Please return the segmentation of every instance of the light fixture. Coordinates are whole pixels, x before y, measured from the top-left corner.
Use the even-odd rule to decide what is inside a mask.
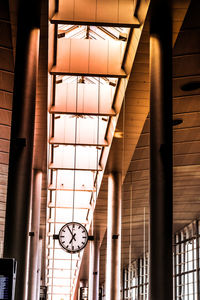
[[[188,83],[187,83],[181,86],[181,90],[186,91],[191,91],[196,90],[200,88],[200,81],[193,81]]]
[[[179,125],[183,123],[183,120],[181,119],[175,119],[172,121],[172,125],[175,126]]]
[[[117,131],[114,133],[114,137],[119,139],[122,138],[123,138],[123,132],[121,131]]]

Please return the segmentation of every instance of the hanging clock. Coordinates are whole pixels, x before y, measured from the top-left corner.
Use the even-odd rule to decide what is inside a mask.
[[[81,224],[77,222],[70,222],[66,224],[60,229],[60,231],[58,237],[59,242],[62,248],[68,252],[71,253],[76,253],[80,251],[87,245],[88,239],[88,233],[85,227]]]

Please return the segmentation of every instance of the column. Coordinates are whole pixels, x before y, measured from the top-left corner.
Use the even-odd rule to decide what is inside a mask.
[[[16,53],[15,72],[14,85],[13,104],[11,134],[11,138],[9,164],[7,201],[5,228],[4,251],[4,257],[15,258],[18,264],[17,268],[17,272],[15,300],[26,300],[26,288],[27,274],[26,270],[27,258],[28,232],[30,203],[32,163],[33,145],[34,129],[35,106],[36,88],[36,80],[38,63],[39,47],[40,8],[40,0],[20,0],[19,4],[18,23]]]
[[[40,208],[41,202],[42,180],[42,172],[39,170],[34,169],[33,172],[33,182],[32,203],[32,218],[31,225],[30,246],[29,271],[28,290],[28,299],[31,300],[35,300],[40,298],[36,298],[37,292],[37,281],[38,271],[40,267],[38,261],[40,249],[39,235],[40,225]]]
[[[107,227],[107,246],[106,269],[106,300],[120,300],[120,279],[121,257],[121,183],[121,173],[109,173],[108,180],[108,204]]]
[[[100,243],[98,239],[96,237],[94,240],[90,241],[90,254],[89,261],[89,291],[88,289],[89,296],[89,300],[98,300],[99,294],[99,270],[100,252]]]
[[[79,295],[78,300],[82,300],[84,299],[80,296],[82,296],[81,293],[81,288],[83,288],[84,290],[84,288],[88,289],[88,281],[86,280],[81,280],[79,284]]]
[[[43,241],[41,237],[39,240],[39,245],[38,258],[37,273],[37,281],[36,294],[36,298],[34,298],[39,300],[40,298],[40,286],[44,284],[41,284],[41,270],[42,254],[42,247]]]
[[[93,295],[92,300],[98,300],[99,298],[99,272],[100,254],[100,244],[99,240],[95,239],[93,243],[94,243],[94,247],[93,254],[94,252],[93,269]]]
[[[172,228],[173,220],[172,211],[173,207],[172,198],[172,38],[171,9],[169,0],[153,0],[151,4],[150,21],[150,248],[150,269],[149,300],[169,300],[173,299],[173,278],[172,255]]]
[[[94,241],[92,240],[90,241],[89,242],[89,266],[88,283],[88,300],[94,300],[92,299],[93,295],[93,278],[94,280],[93,276],[94,260]],[[93,236],[93,228],[91,231],[91,232]],[[91,227],[93,227],[92,225]]]

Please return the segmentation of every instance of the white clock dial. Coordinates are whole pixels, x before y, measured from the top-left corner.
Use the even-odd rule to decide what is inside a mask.
[[[81,224],[77,222],[71,222],[66,224],[60,229],[59,236],[59,242],[62,248],[66,250],[66,251],[70,253],[74,253],[78,252],[84,248],[87,244],[88,240],[88,234],[86,228]]]

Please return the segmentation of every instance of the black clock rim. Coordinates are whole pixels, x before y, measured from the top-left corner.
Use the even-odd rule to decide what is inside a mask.
[[[79,253],[79,252],[85,248],[88,242],[88,232],[86,228],[83,224],[80,223],[75,221],[70,221],[72,222],[69,222],[63,225],[59,231],[58,238],[59,243],[62,248],[63,249],[67,252],[71,254]],[[81,227],[85,229],[87,237],[86,242],[81,248],[74,251],[69,250],[64,247],[63,246],[60,241],[60,234],[63,228],[67,226],[68,225],[70,224],[76,224],[81,226]]]

